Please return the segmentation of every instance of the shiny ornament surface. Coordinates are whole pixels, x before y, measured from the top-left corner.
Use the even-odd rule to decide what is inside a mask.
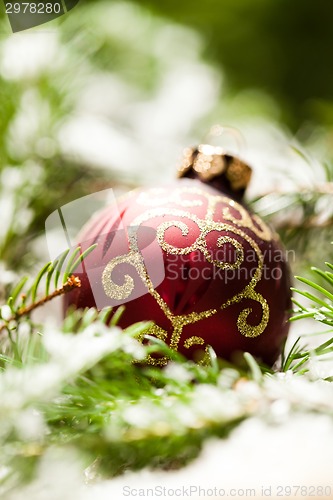
[[[224,155],[215,148],[212,155],[203,150],[187,150],[180,174],[186,177],[167,186],[134,190],[118,203],[118,213],[112,205],[96,215],[81,233],[80,240],[83,250],[95,242],[98,246],[85,260],[85,272],[75,273],[81,278],[82,286],[65,297],[66,307],[72,304],[79,308],[112,305],[116,307],[124,303],[125,311],[120,320],[120,326],[125,327],[144,320],[155,321],[149,333],[167,342],[172,348],[197,361],[206,362],[209,355],[208,346],[212,346],[218,356],[230,360],[239,352],[247,351],[271,366],[278,356],[289,329],[288,319],[290,307],[290,274],[283,250],[276,234],[256,215],[250,213],[240,201],[249,178],[248,167],[237,159]],[[146,360],[155,365],[167,364],[167,357],[158,357]],[[156,287],[154,281],[160,271],[160,258],[164,272]],[[215,161],[213,176],[207,174]],[[195,170],[198,155],[201,163]]]

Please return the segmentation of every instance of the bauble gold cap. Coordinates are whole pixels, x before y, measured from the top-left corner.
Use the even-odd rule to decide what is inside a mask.
[[[251,167],[238,158],[225,153],[223,148],[206,144],[202,144],[197,147],[185,149],[183,158],[178,170],[178,177],[197,178],[203,182],[217,186],[219,183],[234,193],[242,196],[251,179],[252,171]]]

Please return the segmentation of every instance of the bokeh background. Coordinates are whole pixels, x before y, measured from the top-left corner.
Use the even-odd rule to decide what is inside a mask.
[[[322,0],[315,2],[246,0],[161,2],[145,0],[135,2],[83,0],[70,13],[45,25],[13,35],[1,3],[0,38],[0,222],[1,280],[4,286],[13,279],[16,271],[33,267],[37,261],[47,259],[43,232],[45,219],[55,208],[82,196],[110,186],[120,192],[140,184],[155,184],[172,178],[183,148],[206,140],[211,126],[216,123],[237,129],[243,136],[245,145],[240,152],[232,136],[227,135],[219,141],[232,152],[241,154],[255,169],[248,196],[255,209],[275,224],[288,246],[302,249],[298,254],[305,265],[330,256],[331,248],[328,242],[332,233],[332,192],[327,187],[327,181],[332,179],[333,77],[331,58],[333,47],[333,4]]]
[[[323,261],[333,262],[333,130],[333,3],[326,0],[279,0],[271,3],[266,0],[159,0],[82,0],[70,13],[47,24],[13,35],[0,0],[0,305],[13,284],[28,271],[33,277],[49,258],[45,236],[45,220],[57,208],[86,195],[111,187],[117,195],[141,184],[154,185],[171,180],[184,147],[204,142],[213,124],[234,128],[243,137],[241,149],[232,133],[217,139],[222,146],[241,156],[253,166],[254,174],[246,196],[249,205],[277,229],[289,252],[293,272],[308,276],[311,264],[323,267]],[[297,376],[268,378],[267,387],[252,381],[231,391],[239,391],[244,401],[258,401],[257,413],[227,440],[209,443],[198,461],[173,476],[178,485],[205,477],[208,487],[224,472],[225,484],[233,487],[239,483],[260,485],[261,477],[271,484],[311,484],[327,484],[331,474],[332,450],[331,394],[323,379],[332,380],[333,367],[330,355],[327,363],[312,362],[308,379]],[[171,480],[167,472],[134,474],[86,490],[82,483],[81,451],[66,453],[56,448],[46,452],[39,470],[39,479],[9,499],[73,499],[73,493],[84,500],[118,498],[123,484],[153,484]],[[5,403],[0,413],[2,453],[10,459],[19,455],[18,470],[22,469],[26,451],[27,429],[49,437],[46,427],[36,431],[24,398],[32,392],[49,381],[47,370],[41,378],[21,371],[23,380],[9,373]],[[229,411],[219,393],[202,393],[199,406],[212,420]],[[77,360],[56,336],[53,347],[62,363],[69,365]],[[309,336],[320,327],[302,320],[290,336],[290,345],[300,333]],[[13,446],[10,421],[22,432],[23,454],[14,434]],[[49,329],[48,321],[61,312],[43,308],[41,319]],[[175,369],[175,384],[189,376]],[[85,477],[95,480],[94,462]],[[168,417],[178,426],[183,414]],[[0,462],[0,486],[6,471]],[[91,341],[86,345],[83,358],[91,352]],[[97,435],[113,450],[102,431]],[[13,386],[20,404],[14,405]],[[148,405],[143,409],[158,420]]]

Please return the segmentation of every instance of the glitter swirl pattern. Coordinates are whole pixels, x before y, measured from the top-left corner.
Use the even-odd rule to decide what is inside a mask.
[[[237,330],[246,337],[255,338],[262,334],[268,324],[270,312],[267,301],[256,289],[257,284],[261,280],[264,260],[262,252],[254,238],[256,237],[268,242],[273,238],[270,229],[255,215],[251,216],[242,205],[225,196],[213,194],[196,186],[187,186],[174,189],[170,195],[166,189],[153,189],[138,194],[136,203],[148,209],[133,219],[130,227],[136,228],[156,218],[168,216],[172,219],[161,223],[157,227],[157,240],[164,253],[174,255],[187,255],[195,251],[201,252],[207,261],[222,270],[239,269],[244,261],[245,245],[249,245],[256,255],[257,265],[251,278],[244,288],[218,307],[201,312],[194,312],[184,315],[175,315],[162,297],[155,289],[146,269],[144,261],[139,249],[136,231],[129,231],[129,252],[111,260],[105,268],[102,277],[102,285],[107,296],[120,300],[130,297],[134,286],[132,277],[125,275],[123,286],[112,282],[112,272],[120,263],[127,263],[134,267],[140,278],[171,324],[172,332],[169,344],[172,349],[177,350],[182,340],[183,329],[186,325],[193,324],[213,316],[220,310],[224,310],[247,299],[260,304],[262,311],[260,323],[256,325],[250,325],[247,321],[252,308],[247,306],[240,312],[237,321]],[[215,232],[225,232],[229,235],[218,236],[217,247],[228,244],[233,246],[236,258],[233,262],[219,260],[213,258],[207,246],[207,236]],[[185,246],[175,246],[167,241],[167,230],[173,227],[178,228],[184,240]],[[209,348],[201,337],[194,336],[184,340],[182,345],[187,349],[194,345],[204,345],[207,358]],[[157,325],[153,325],[148,333],[162,340],[166,340],[168,333]],[[208,205],[203,219],[187,209],[204,206]],[[192,242],[190,236],[189,220],[198,228],[198,235]],[[163,365],[167,363],[166,357],[160,358],[149,357],[148,362],[157,365]],[[253,238],[247,233],[253,233]],[[191,199],[186,198],[190,195]]]

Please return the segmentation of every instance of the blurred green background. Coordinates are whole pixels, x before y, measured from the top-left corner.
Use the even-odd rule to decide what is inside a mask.
[[[39,260],[47,259],[44,234],[44,222],[48,215],[58,207],[87,194],[109,187],[119,192],[143,183],[152,184],[173,178],[176,164],[184,147],[207,139],[207,132],[214,123],[234,127],[244,136],[245,148],[239,151],[231,136],[222,138],[222,144],[241,155],[254,166],[254,174],[248,195],[256,210],[273,222],[288,245],[298,247],[305,263],[320,261],[319,247],[330,253],[333,213],[331,183],[332,179],[333,75],[331,56],[333,49],[333,4],[323,0],[312,2],[298,0],[269,2],[262,0],[153,1],[81,1],[70,13],[50,23],[13,35],[1,2],[0,37],[0,214],[0,268],[3,283],[11,282],[19,268],[29,268]]]
[[[333,4],[324,0],[313,2],[301,0],[268,2],[264,0],[209,0],[202,2],[195,0],[191,2],[171,0],[167,2],[156,2],[152,0],[142,0],[140,4],[149,6],[152,11],[168,16],[177,22],[193,27],[204,37],[204,57],[217,63],[225,75],[228,88],[230,92],[252,88],[265,93],[273,98],[279,111],[278,119],[295,133],[306,124],[310,127],[316,124],[331,126],[333,117],[333,68],[331,62],[331,56],[333,49]]]

